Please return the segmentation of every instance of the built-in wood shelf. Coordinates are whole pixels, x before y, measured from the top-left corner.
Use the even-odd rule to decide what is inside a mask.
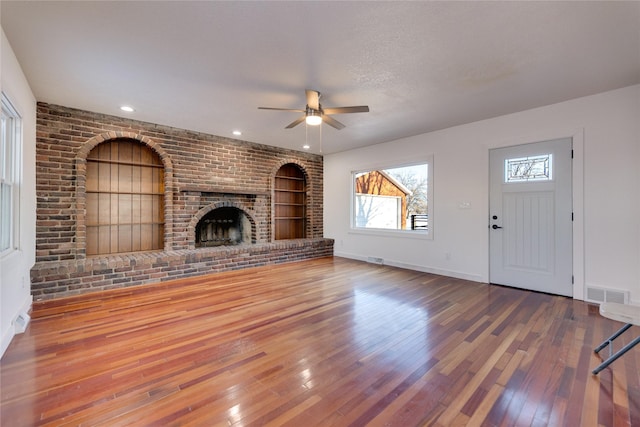
[[[306,229],[306,182],[303,172],[295,165],[289,164],[284,166],[276,173],[274,187],[275,229],[275,240],[288,239],[304,238]]]

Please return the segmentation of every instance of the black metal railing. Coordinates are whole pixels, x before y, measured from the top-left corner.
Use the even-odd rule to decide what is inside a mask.
[[[411,218],[411,229],[414,230],[428,230],[428,215],[426,214],[414,214],[410,216]]]

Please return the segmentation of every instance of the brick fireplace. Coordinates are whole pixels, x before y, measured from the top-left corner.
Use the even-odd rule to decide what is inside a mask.
[[[36,263],[31,273],[33,297],[37,301],[89,292],[206,274],[214,272],[333,255],[333,240],[323,238],[322,221],[322,156],[284,149],[43,103],[39,103],[37,126],[37,196]],[[122,252],[92,255],[87,246],[99,224],[88,207],[95,196],[87,179],[88,158],[96,147],[114,140],[124,140],[142,144],[157,154],[163,178],[156,197],[162,197],[161,250]],[[274,240],[274,177],[282,165],[294,165],[302,171],[307,184],[304,239]]]
[[[225,206],[214,209],[204,217],[200,219],[195,228],[195,248],[225,246],[255,243],[255,227],[250,221],[246,213],[241,209],[235,207]]]

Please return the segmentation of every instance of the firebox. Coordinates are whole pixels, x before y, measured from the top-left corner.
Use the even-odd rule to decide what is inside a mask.
[[[213,210],[208,213],[200,220],[196,226],[195,233],[196,247],[211,247],[218,246],[237,245],[252,242],[251,231],[251,224],[246,214],[240,209],[233,207],[221,207]]]

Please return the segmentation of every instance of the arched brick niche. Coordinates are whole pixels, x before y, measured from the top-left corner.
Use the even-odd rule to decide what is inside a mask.
[[[163,165],[163,179],[164,195],[162,203],[163,219],[164,225],[162,238],[164,242],[163,249],[167,249],[171,247],[169,236],[172,236],[173,212],[173,199],[172,195],[173,183],[173,165],[168,153],[158,144],[148,137],[132,132],[109,132],[94,136],[79,148],[75,159],[76,177],[76,234],[75,238],[76,244],[76,258],[83,258],[87,256],[87,161],[89,154],[101,144],[116,141],[123,141],[135,144],[141,144],[148,148],[158,156]]]
[[[316,221],[317,211],[314,207],[317,202],[314,197],[316,184],[309,174],[307,166],[298,159],[284,158],[272,170],[270,175],[271,189],[271,229],[270,240],[275,241],[283,238],[305,238],[313,235]],[[282,228],[282,222],[287,222],[287,218],[291,218],[291,230],[279,231],[278,228]],[[304,231],[300,233],[295,232],[295,221],[304,221]],[[287,168],[297,173],[281,173]],[[303,194],[295,194],[302,189]]]

